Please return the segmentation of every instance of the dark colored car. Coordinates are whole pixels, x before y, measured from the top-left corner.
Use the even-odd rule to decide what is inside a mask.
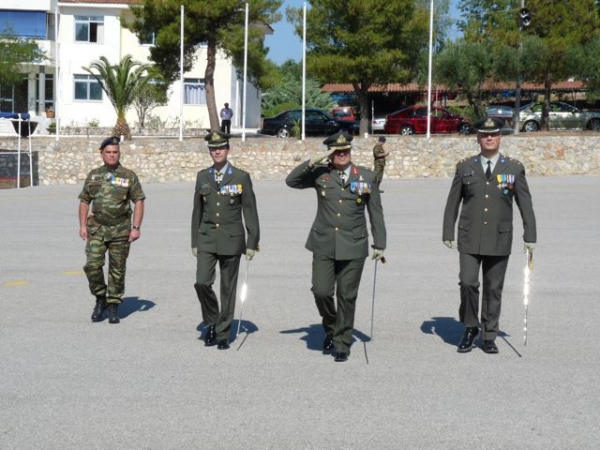
[[[427,132],[427,105],[419,105],[406,108],[390,114],[387,116],[384,131],[387,134],[400,134],[404,135],[423,134]],[[456,133],[469,134],[471,131],[471,126],[468,119],[452,113],[443,107],[435,106],[431,108],[431,120],[430,131],[435,134],[444,133]]]
[[[582,130],[587,129],[596,131],[600,131],[600,112],[594,111],[584,111],[563,102],[551,102],[549,113],[549,130]],[[532,103],[521,108],[519,117],[521,125],[521,129],[526,132],[531,132],[538,131],[541,126],[543,103]]]
[[[504,122],[504,128],[512,128],[514,124],[514,109],[510,107],[501,105],[491,105],[486,109],[486,113],[488,117],[495,118],[500,120]]]
[[[359,131],[359,122],[355,121],[339,120],[332,117],[322,110],[314,108],[305,108],[305,134],[308,136],[328,136],[342,130],[349,132],[350,134],[357,135]],[[302,109],[294,109],[285,111],[274,117],[270,118],[264,118],[262,122],[262,128],[257,131],[261,134],[272,135],[282,138],[286,138],[293,134],[291,130],[296,126],[301,127]]]

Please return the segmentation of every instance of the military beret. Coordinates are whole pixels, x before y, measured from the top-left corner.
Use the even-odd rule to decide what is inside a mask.
[[[111,136],[111,137],[104,139],[100,145],[100,150],[102,151],[106,146],[113,145],[119,145],[120,143],[120,138],[116,136]]]
[[[322,143],[332,150],[346,150],[351,149],[351,143],[353,136],[344,130],[340,130],[340,131],[326,138]]]
[[[494,133],[499,132],[502,127],[504,126],[504,122],[498,119],[494,118],[489,118],[481,120],[477,122],[473,125],[477,132],[490,133]]]
[[[381,136],[378,138],[378,142],[383,143],[387,142],[386,141],[386,137],[385,136]]]
[[[229,140],[231,135],[217,131],[211,131],[204,138],[207,142],[208,148],[218,148],[226,146],[229,147]]]

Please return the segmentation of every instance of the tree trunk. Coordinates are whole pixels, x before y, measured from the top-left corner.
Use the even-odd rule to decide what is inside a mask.
[[[353,83],[353,87],[357,96],[359,109],[360,113],[360,128],[359,133],[361,136],[369,132],[369,114],[368,91],[371,83],[367,82],[357,83]]]
[[[541,129],[545,131],[549,131],[549,110],[550,106],[551,92],[552,82],[550,78],[546,78],[544,81],[544,104],[542,110]]]
[[[216,60],[217,44],[215,39],[212,36],[207,43],[207,64],[205,72],[205,76],[206,98],[209,117],[210,128],[212,131],[216,131],[220,130],[219,116],[218,116],[215,96],[214,79],[214,75],[216,64]]]
[[[118,137],[123,136],[125,140],[131,140],[132,138],[130,128],[124,116],[119,115],[116,123],[113,129],[113,135]]]

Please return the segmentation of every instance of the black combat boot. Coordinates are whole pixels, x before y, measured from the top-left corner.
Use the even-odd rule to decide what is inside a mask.
[[[102,317],[107,307],[106,298],[104,297],[99,297],[101,296],[97,297],[96,302],[91,318],[92,322],[99,322],[103,320],[103,318]]]
[[[116,324],[120,323],[120,321],[118,315],[118,309],[119,305],[115,303],[112,303],[108,304],[108,309],[109,323],[112,324]]]

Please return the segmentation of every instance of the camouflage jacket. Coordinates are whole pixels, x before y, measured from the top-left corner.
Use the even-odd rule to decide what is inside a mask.
[[[376,169],[385,167],[386,163],[386,159],[379,156],[385,153],[384,149],[381,145],[377,144],[378,145],[375,145],[373,149],[374,163],[374,168]]]
[[[111,170],[104,166],[92,170],[87,177],[79,197],[80,201],[92,205],[91,210],[93,216],[88,220],[88,227],[92,230],[104,226],[123,228],[123,234],[129,233],[131,214],[131,203],[146,199],[138,178],[135,173],[119,164],[115,170]]]

